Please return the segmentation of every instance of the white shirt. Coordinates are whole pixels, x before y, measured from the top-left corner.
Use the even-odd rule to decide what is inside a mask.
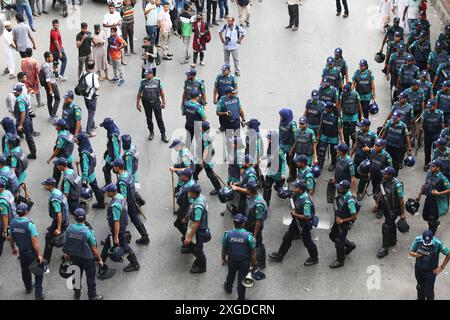
[[[382,0],[380,1],[380,5],[379,12],[380,12],[382,16],[390,16],[392,8],[393,5],[391,0]]]
[[[246,32],[244,28],[239,26],[236,24],[233,25],[232,29],[229,28],[228,24],[225,24],[221,29],[219,32],[222,33],[225,42],[227,42],[226,38],[229,37],[230,41],[226,44],[224,44],[224,49],[229,50],[233,50],[238,49],[238,45],[239,46],[237,42],[241,36],[244,36]]]
[[[146,6],[145,10],[149,10],[149,9],[153,8],[146,16],[146,26],[156,26],[157,24],[158,19],[157,10],[156,4],[152,4],[150,1]]]
[[[3,33],[3,36],[5,45],[5,49],[8,50],[8,49],[15,50],[11,45],[14,43],[13,40],[13,36],[12,31],[8,31],[5,29]]]
[[[113,14],[110,14],[109,12],[104,16],[103,23],[104,24],[110,25],[120,23],[122,20],[122,18],[119,12],[115,11]],[[110,27],[106,27],[106,34],[109,39],[111,32]],[[121,29],[120,25],[118,26],[117,27],[117,35],[120,36],[122,35]]]
[[[99,95],[97,94],[97,90],[99,87],[99,83],[98,74],[96,73],[89,72],[83,71],[83,72],[80,77],[87,73],[88,73],[86,77],[85,76],[86,86],[87,84],[89,94],[88,95],[86,98],[88,99],[92,99],[93,95],[95,94]]]

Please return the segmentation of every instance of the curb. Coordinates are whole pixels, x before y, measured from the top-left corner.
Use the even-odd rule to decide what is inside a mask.
[[[446,25],[450,23],[450,0],[431,0],[432,6],[434,7],[443,23]]]

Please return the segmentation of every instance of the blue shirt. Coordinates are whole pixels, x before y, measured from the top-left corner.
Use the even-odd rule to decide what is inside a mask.
[[[238,44],[237,42],[241,36],[245,36],[246,30],[242,27],[235,24],[230,28],[227,24],[223,26],[219,32],[220,33],[222,34],[225,41],[226,43],[226,38],[230,37],[230,39],[227,44],[224,44],[224,49],[229,50],[234,50],[238,49]]]

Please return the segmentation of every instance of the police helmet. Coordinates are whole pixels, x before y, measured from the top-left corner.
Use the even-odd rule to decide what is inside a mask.
[[[374,115],[378,113],[379,112],[379,108],[377,103],[374,101],[372,101],[369,106],[369,110],[370,114]]]
[[[308,162],[308,156],[307,156],[303,154],[299,154],[301,155],[296,155],[293,160],[296,163],[302,163],[307,164]]]
[[[59,273],[62,278],[67,279],[71,277],[74,273],[76,271],[68,272],[68,268],[72,265],[72,262],[69,260],[65,260],[63,259],[59,267]]]
[[[319,165],[316,164],[312,166],[311,170],[314,177],[315,178],[317,179],[321,174],[321,169]]]
[[[234,200],[234,191],[229,187],[224,187],[219,190],[218,195],[219,201],[222,203],[226,203]]]
[[[306,180],[302,179],[299,179],[294,182],[294,188],[299,188],[303,190],[306,190],[307,188],[307,184]]]
[[[108,250],[108,254],[110,259],[115,262],[123,262],[125,258],[125,252],[123,248],[119,246],[115,247],[112,247]]]
[[[368,67],[368,63],[367,60],[363,59],[362,58],[359,62],[359,66],[363,66]]]
[[[406,158],[405,157],[404,164],[405,166],[412,167],[415,165],[415,160],[414,156],[411,155]]]
[[[234,224],[241,225],[247,221],[247,220],[246,216],[240,213],[237,213],[233,218],[233,220]]]
[[[418,212],[418,211],[420,207],[420,203],[414,199],[410,198],[406,201],[405,206],[405,208],[407,212],[408,212],[412,215],[413,215]]]
[[[375,58],[374,58],[377,63],[383,63],[386,57],[385,54],[384,54],[380,51],[381,52],[377,52],[375,55]]]
[[[59,248],[63,247],[63,246],[65,243],[65,235],[66,234],[62,233],[61,234],[55,237],[53,237],[52,243],[54,247]]]
[[[339,190],[348,190],[351,186],[351,185],[350,181],[346,180],[344,180],[340,181],[340,182],[336,184],[336,188]]]
[[[357,168],[357,171],[360,176],[367,176],[369,174],[370,168],[370,161],[371,160],[367,159],[363,161],[362,161]]]
[[[19,136],[15,135],[13,135],[8,137],[7,136],[7,141],[8,145],[12,146],[14,148],[19,146],[20,144],[20,140]]]
[[[30,264],[28,268],[30,272],[34,274],[36,276],[42,276],[48,269],[48,263],[45,259],[41,262],[37,259]]]
[[[258,183],[256,182],[257,181],[251,180],[246,184],[246,188],[251,192],[256,192],[258,189]]]
[[[292,190],[287,189],[286,187],[283,187],[279,189],[277,195],[278,193],[278,197],[282,199],[286,199],[291,197],[293,193]]]
[[[195,98],[199,96],[200,95],[200,91],[198,89],[194,89],[190,92],[190,96],[191,98]]]
[[[92,198],[93,194],[93,190],[91,188],[87,187],[83,187],[81,191],[81,198],[86,201],[90,201]]]
[[[129,134],[125,134],[121,136],[122,145],[124,149],[129,149],[131,145],[132,141],[132,139],[130,135]]]
[[[337,55],[341,56],[343,51],[342,50],[342,49],[338,47],[338,49],[337,47],[334,51],[335,55]]]
[[[75,210],[73,214],[75,218],[85,218],[86,216],[86,212],[83,208],[79,208]]]

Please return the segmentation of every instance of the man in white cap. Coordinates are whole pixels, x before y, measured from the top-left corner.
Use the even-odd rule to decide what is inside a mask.
[[[15,63],[16,47],[14,41],[13,42],[12,27],[10,21],[5,21],[4,24],[4,29],[5,29],[3,33],[4,45],[5,57],[6,67],[4,71],[4,75],[5,74],[9,73],[9,78],[11,79],[15,78]]]

